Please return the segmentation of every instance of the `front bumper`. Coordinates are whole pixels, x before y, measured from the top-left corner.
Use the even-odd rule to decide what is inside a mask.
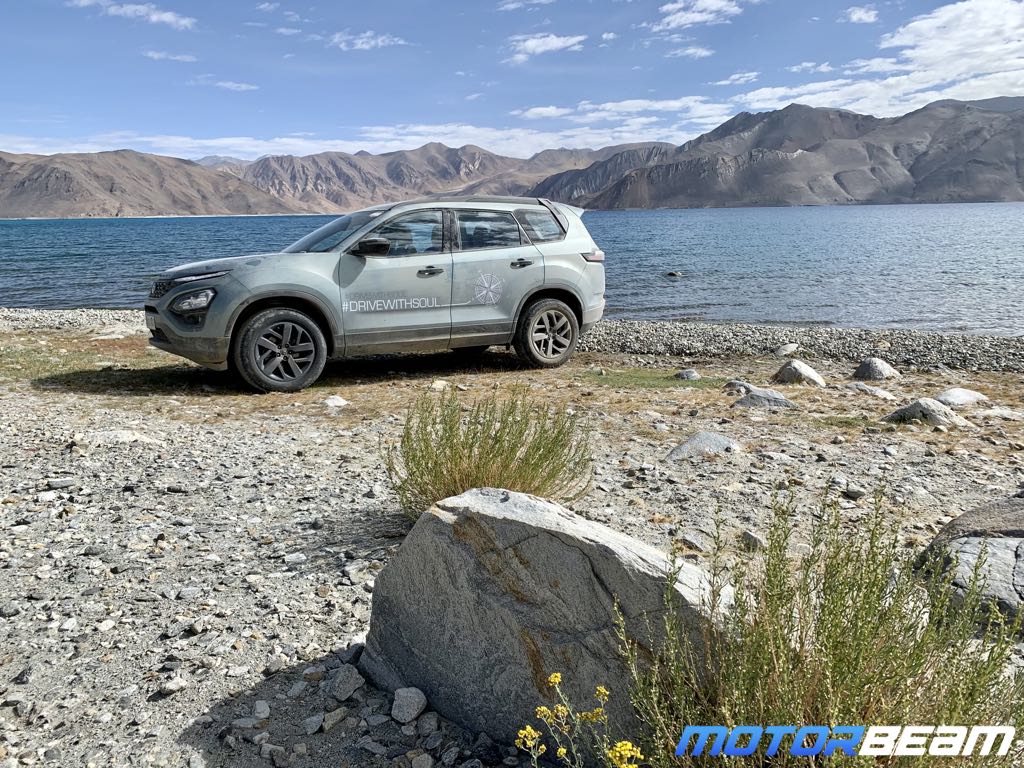
[[[227,370],[229,366],[230,339],[228,335],[228,323],[231,309],[237,302],[237,297],[245,289],[229,275],[209,282],[199,281],[176,287],[157,298],[150,298],[145,307],[146,324],[150,331],[149,344],[158,349],[190,360],[210,369],[221,371]],[[175,299],[184,294],[202,289],[208,287],[215,288],[217,294],[207,311],[201,315],[184,316],[171,312],[170,305]]]

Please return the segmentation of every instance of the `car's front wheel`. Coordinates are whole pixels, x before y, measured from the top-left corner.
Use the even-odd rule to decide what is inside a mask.
[[[249,386],[261,392],[295,392],[309,386],[320,377],[327,359],[327,345],[323,334],[316,322],[302,312],[285,308],[272,308],[257,313],[245,321],[236,334],[233,355],[234,367]]]
[[[547,368],[560,366],[569,360],[576,348],[579,337],[579,325],[575,314],[568,305],[558,299],[541,299],[526,307],[522,314],[513,341],[513,345],[519,357],[530,366]]]

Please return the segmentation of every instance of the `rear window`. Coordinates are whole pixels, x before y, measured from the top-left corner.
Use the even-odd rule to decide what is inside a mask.
[[[490,211],[456,210],[455,214],[457,222],[461,250],[470,250],[488,248],[515,247],[521,245],[521,236],[520,229],[515,219],[510,213]]]
[[[533,242],[549,242],[563,239],[565,235],[561,227],[551,212],[545,209],[521,209],[514,212],[516,217]]]

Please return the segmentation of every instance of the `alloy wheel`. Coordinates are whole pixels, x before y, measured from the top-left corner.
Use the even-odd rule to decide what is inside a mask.
[[[573,329],[568,317],[562,311],[550,309],[541,313],[535,318],[531,332],[531,344],[538,355],[547,359],[556,359],[565,353],[571,346],[573,337]]]
[[[293,322],[280,322],[269,326],[256,341],[255,350],[256,361],[262,372],[268,379],[280,382],[294,381],[304,375],[314,364],[316,352],[312,336],[304,327]]]

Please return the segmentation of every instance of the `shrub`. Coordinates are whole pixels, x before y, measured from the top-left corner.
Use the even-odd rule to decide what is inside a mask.
[[[1021,619],[1011,623],[990,612],[982,596],[980,566],[966,590],[959,594],[934,557],[920,574],[898,544],[894,526],[885,520],[878,506],[869,520],[851,528],[843,525],[835,506],[824,505],[812,534],[811,552],[792,563],[788,554],[792,507],[777,503],[762,559],[734,577],[724,577],[718,547],[712,566],[714,584],[705,616],[720,615],[718,622],[705,618],[698,645],[671,611],[665,621],[666,643],[656,657],[628,643],[620,623],[620,637],[634,679],[633,704],[650,740],[642,746],[649,766],[680,765],[674,753],[683,725],[1007,725],[1024,726],[1024,675],[1010,676],[1006,671]],[[769,762],[773,766],[845,764],[843,756],[794,757],[785,746]],[[942,760],[949,765],[1011,765],[1021,758],[1019,745],[1009,755]],[[732,766],[763,766],[766,759],[762,748],[747,757],[730,757]],[[933,765],[936,758],[886,758],[885,765]],[[688,758],[687,765],[719,765],[723,758],[705,755]],[[728,607],[722,597],[725,583],[734,588],[735,601]]]
[[[532,402],[523,390],[517,389],[506,396],[491,395],[464,406],[454,389],[436,397],[427,393],[410,407],[400,443],[384,451],[387,472],[404,510],[413,517],[440,500],[478,487],[493,487],[539,495],[553,500],[570,501],[582,495],[589,486],[591,467],[589,435],[576,415]]]

